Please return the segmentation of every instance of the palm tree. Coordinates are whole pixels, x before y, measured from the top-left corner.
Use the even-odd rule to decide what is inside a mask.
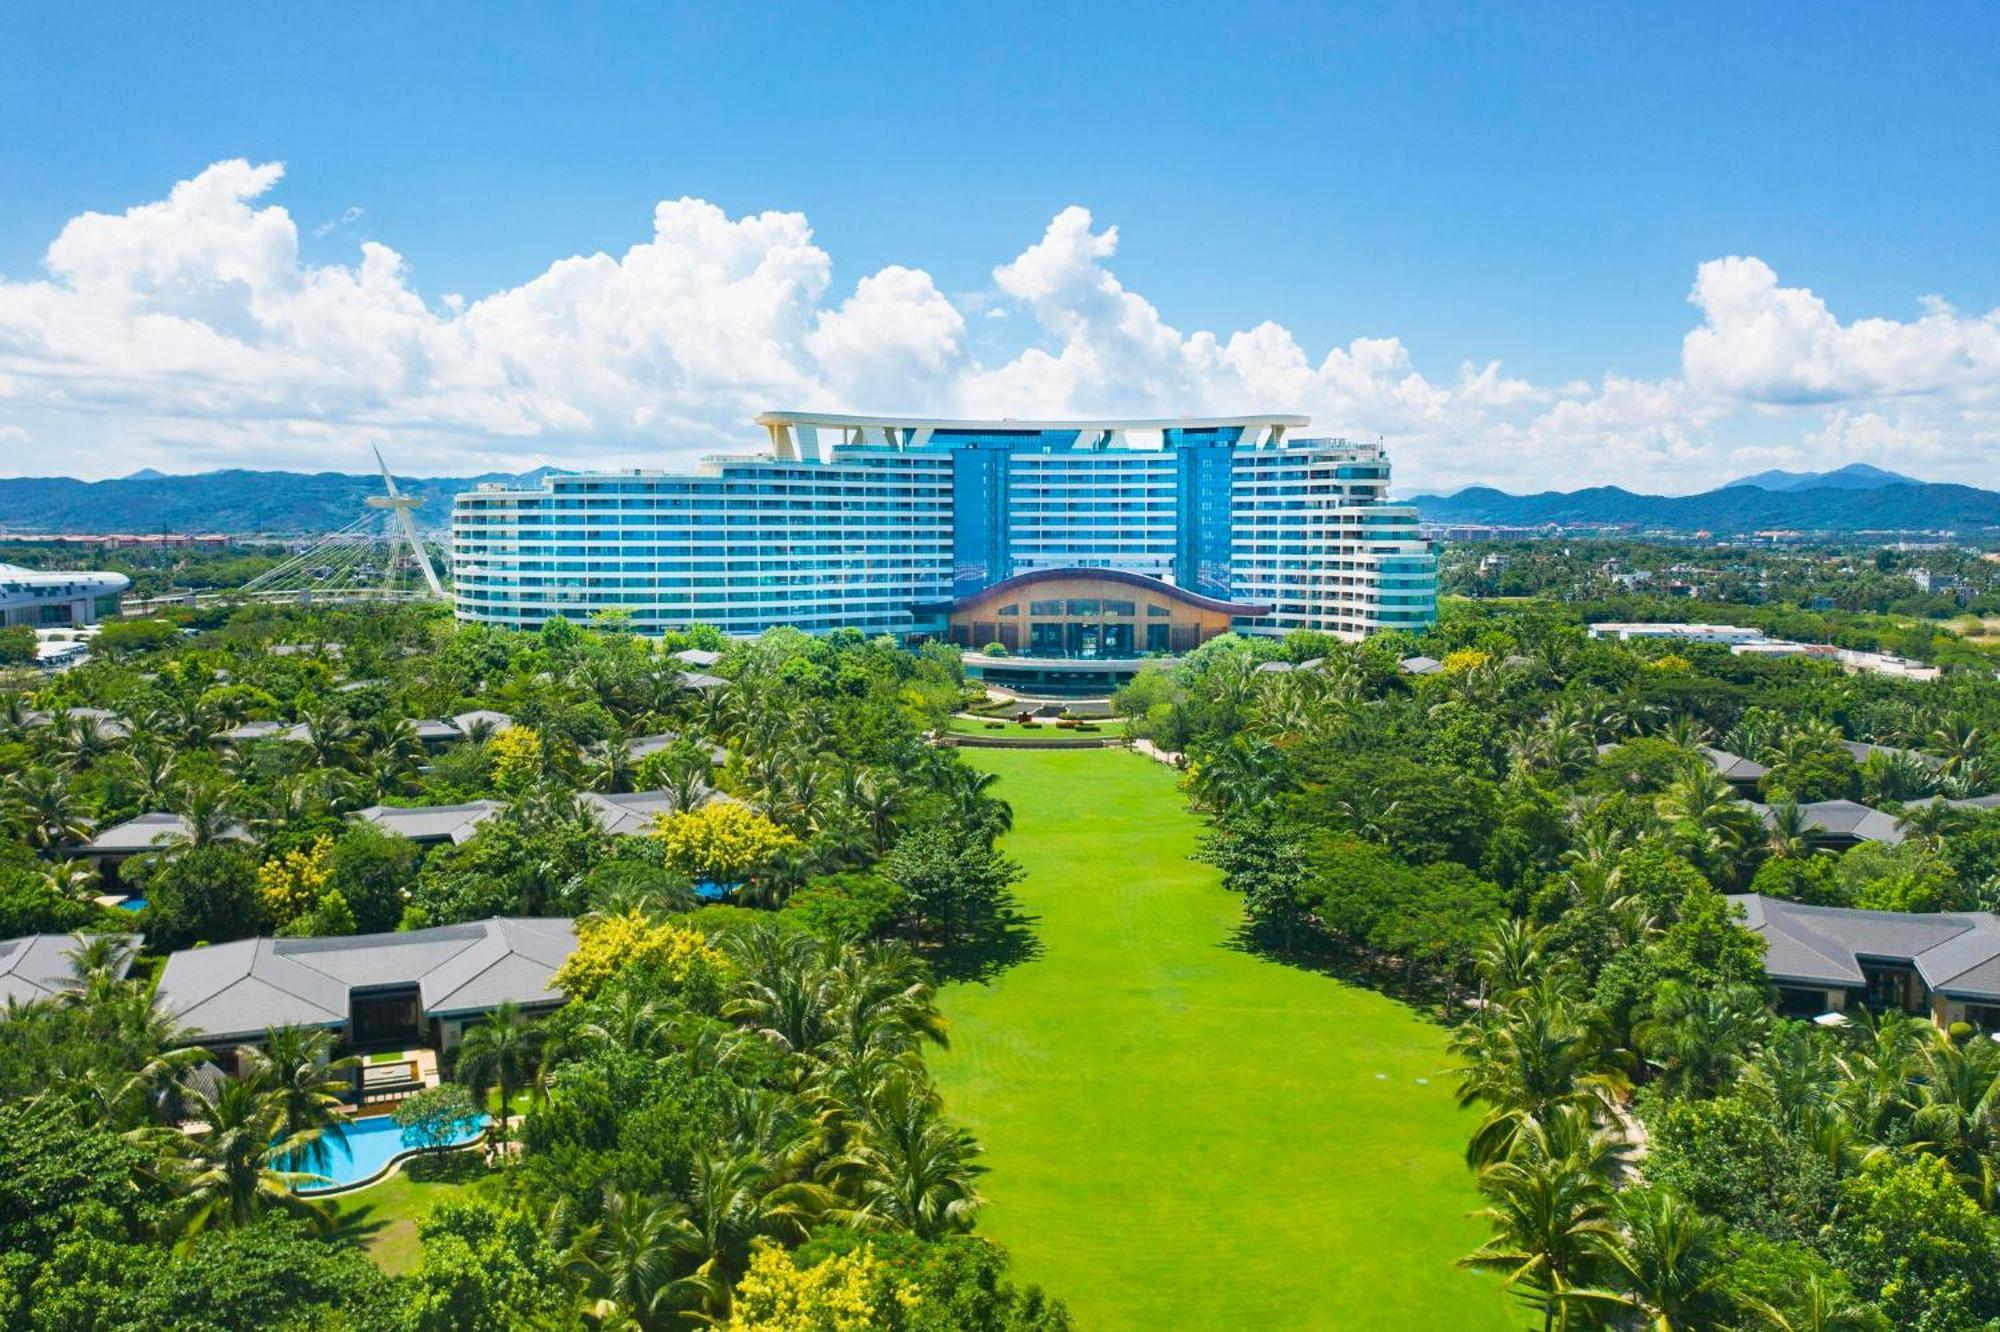
[[[1924,1054],[1924,1076],[1913,1085],[1910,1148],[1943,1158],[1975,1199],[1990,1212],[2000,1196],[2000,1046],[1985,1038],[1957,1042],[1941,1031],[1932,1037]]]
[[[182,786],[171,808],[180,818],[182,826],[157,838],[160,850],[149,854],[168,859],[179,852],[215,845],[237,836],[241,827],[236,815],[242,788],[214,779],[200,779]]]
[[[1766,1024],[1763,993],[1748,986],[1697,986],[1681,980],[1662,981],[1648,1004],[1648,1016],[1635,1028],[1634,1037],[1639,1049],[1662,1068],[1663,1081],[1672,1094],[1705,1098],[1714,1096],[1734,1074],[1738,1063],[1757,1043]]]
[[[692,1231],[691,1247],[700,1264],[687,1280],[702,1290],[704,1303],[711,1314],[726,1313],[730,1289],[746,1264],[752,1241],[759,1237],[802,1238],[810,1225],[827,1210],[828,1196],[824,1190],[810,1184],[780,1181],[770,1164],[756,1152],[726,1153],[706,1150],[696,1157],[685,1197],[687,1221]]]
[[[80,859],[66,859],[49,863],[42,873],[42,882],[50,891],[67,900],[79,902],[91,901],[96,897],[101,886],[99,870],[87,861]]]
[[[1546,974],[1498,1012],[1461,1028],[1452,1039],[1452,1051],[1460,1057],[1458,1097],[1460,1105],[1488,1107],[1467,1148],[1467,1160],[1476,1166],[1510,1156],[1520,1135],[1558,1112],[1582,1112],[1600,1123],[1613,1122],[1628,1082],[1606,1034],[1601,1012],[1575,999],[1565,977]]]
[[[1772,806],[1767,820],[1764,845],[1767,855],[1773,859],[1800,859],[1810,853],[1809,837],[1814,825],[1802,806],[1795,801],[1787,799]]]
[[[1703,856],[1729,867],[1760,830],[1756,814],[1738,798],[1730,784],[1704,762],[1692,765],[1658,798],[1659,815],[1675,825],[1681,837]]]
[[[162,1179],[182,1197],[176,1225],[188,1239],[206,1229],[241,1226],[273,1210],[288,1211],[323,1225],[328,1215],[325,1205],[297,1196],[296,1188],[322,1182],[321,1177],[292,1169],[290,1163],[310,1156],[322,1130],[285,1131],[287,1109],[282,1095],[255,1078],[222,1078],[214,1086],[190,1089],[189,1108],[201,1131],[151,1130],[143,1135],[159,1144],[161,1155],[157,1168]]]
[[[893,1226],[929,1241],[968,1231],[984,1200],[975,1183],[985,1168],[975,1163],[981,1149],[971,1134],[948,1123],[940,1114],[941,1100],[918,1072],[900,1067],[889,1074],[866,1102],[859,1143],[832,1164],[846,1191],[857,1200],[859,1217],[871,1224]]]
[[[606,1327],[626,1327],[645,1331],[682,1325],[678,1313],[690,1294],[706,1289],[706,1284],[684,1274],[685,1259],[699,1249],[699,1239],[679,1204],[621,1191],[606,1185],[600,1218],[579,1230],[564,1255],[564,1267],[582,1293],[585,1314]]]
[[[1488,931],[1475,953],[1475,963],[1490,1002],[1502,1002],[1528,988],[1540,971],[1550,931],[1524,918],[1509,917]]]
[[[116,996],[132,958],[138,953],[138,942],[131,936],[120,934],[79,935],[76,947],[65,951],[64,957],[70,965],[72,975],[59,983],[58,994],[66,1002],[92,1007]]]
[[[30,845],[46,853],[87,840],[93,826],[82,805],[60,771],[37,763],[9,776],[4,791],[6,816]]]
[[[1802,1286],[1791,1290],[1782,1307],[1759,1296],[1744,1300],[1744,1309],[1771,1332],[1872,1332],[1881,1325],[1881,1313],[1875,1306],[1859,1302],[1846,1291],[1831,1284],[1816,1272],[1807,1278]]]
[[[497,1089],[501,1105],[496,1120],[500,1138],[504,1141],[514,1093],[533,1082],[542,1040],[540,1031],[526,1021],[516,1004],[507,1001],[495,1008],[489,1018],[465,1032],[458,1054],[456,1078],[471,1090],[477,1103],[486,1104],[489,1091]]]
[[[1933,799],[1927,803],[1907,805],[1897,820],[1897,827],[1907,838],[1933,849],[1940,847],[1948,836],[1962,828],[1969,821],[1964,812],[1940,799]]]
[[[1526,1127],[1523,1150],[1515,1158],[1496,1161],[1481,1171],[1477,1186],[1489,1205],[1474,1214],[1491,1223],[1495,1233],[1483,1246],[1458,1261],[1465,1267],[1500,1274],[1510,1291],[1541,1311],[1544,1332],[1570,1325],[1570,1291],[1589,1285],[1616,1240],[1608,1184],[1588,1153],[1566,1150],[1555,1140],[1562,1135],[1538,1123]]]
[[[314,766],[326,768],[345,768],[354,763],[362,735],[352,718],[341,708],[320,699],[301,711],[300,719],[305,728],[302,740]]]
[[[1616,1210],[1621,1234],[1598,1248],[1606,1260],[1609,1280],[1604,1287],[1569,1290],[1560,1296],[1563,1303],[1627,1310],[1642,1317],[1649,1332],[1702,1332],[1721,1325],[1733,1310],[1722,1285],[1726,1267],[1720,1244],[1726,1228],[1719,1218],[1703,1215],[1678,1194],[1658,1189],[1638,1189],[1623,1195]]]
[[[278,1099],[282,1135],[298,1138],[305,1145],[290,1164],[322,1173],[331,1165],[335,1150],[346,1152],[345,1120],[341,1114],[344,1094],[354,1090],[353,1074],[360,1062],[354,1055],[336,1059],[334,1037],[323,1029],[288,1025],[267,1030],[264,1048],[243,1047],[237,1057],[244,1076],[258,1082]]]

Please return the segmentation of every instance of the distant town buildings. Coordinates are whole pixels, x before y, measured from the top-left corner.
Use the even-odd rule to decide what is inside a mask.
[[[1654,623],[1605,622],[1589,626],[1590,637],[1631,641],[1637,639],[1658,639],[1726,646],[1736,655],[1772,657],[1809,656],[1838,663],[1851,672],[1876,674],[1915,681],[1937,680],[1941,673],[1939,667],[1891,654],[1773,638],[1753,626],[1666,622]]]

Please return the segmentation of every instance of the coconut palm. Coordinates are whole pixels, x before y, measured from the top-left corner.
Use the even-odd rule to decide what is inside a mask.
[[[322,1182],[321,1177],[292,1168],[292,1163],[309,1157],[324,1130],[285,1131],[287,1109],[283,1095],[258,1078],[222,1078],[209,1087],[192,1088],[187,1107],[199,1124],[199,1131],[176,1128],[148,1131],[143,1135],[161,1150],[156,1173],[181,1199],[174,1220],[179,1233],[190,1239],[204,1230],[245,1225],[272,1211],[286,1211],[323,1225],[328,1215],[325,1205],[297,1196],[296,1188]]]
[[[1674,825],[1679,836],[1703,857],[1730,866],[1761,830],[1757,814],[1738,798],[1730,784],[1704,762],[1692,765],[1659,796],[1656,806],[1661,817]]]
[[[1948,836],[1964,827],[1970,820],[1962,810],[1935,798],[1927,803],[1908,805],[1897,819],[1897,828],[1910,840],[1934,849],[1940,847]]]
[[[1980,1205],[1991,1211],[2000,1197],[2000,1046],[1985,1038],[1958,1042],[1941,1032],[1933,1035],[1923,1055],[1924,1074],[1911,1086],[1910,1148],[1942,1157]]]
[[[1568,1150],[1561,1127],[1533,1123],[1525,1126],[1522,1149],[1516,1156],[1495,1161],[1480,1172],[1477,1185],[1488,1205],[1475,1214],[1493,1226],[1494,1234],[1483,1246],[1458,1261],[1464,1267],[1499,1274],[1511,1292],[1541,1312],[1544,1332],[1570,1327],[1573,1304],[1566,1298],[1574,1289],[1591,1287],[1617,1238],[1605,1174],[1589,1151]]]
[[[1780,1305],[1764,1298],[1754,1296],[1744,1301],[1744,1311],[1770,1332],[1871,1332],[1881,1326],[1881,1313],[1875,1306],[1858,1301],[1848,1292],[1831,1284],[1815,1272]]]
[[[1559,1112],[1582,1112],[1601,1123],[1611,1122],[1628,1083],[1622,1070],[1620,1053],[1610,1044],[1600,1012],[1576,999],[1562,976],[1544,975],[1504,1007],[1457,1031],[1451,1044],[1460,1059],[1458,1097],[1460,1105],[1487,1107],[1467,1148],[1467,1161],[1477,1166],[1507,1158],[1521,1134]]]
[[[1772,805],[1765,823],[1764,850],[1771,859],[1801,859],[1810,853],[1810,835],[1814,827],[1811,818],[1798,802],[1788,799]]]
[[[41,872],[41,881],[48,890],[67,900],[81,902],[91,901],[98,895],[101,888],[100,875],[96,867],[83,859],[66,859],[49,863]]]
[[[856,1221],[906,1230],[927,1241],[969,1230],[984,1201],[975,1184],[985,1168],[975,1163],[980,1150],[974,1137],[944,1120],[938,1095],[915,1070],[897,1069],[887,1076],[866,1102],[859,1142],[831,1165],[844,1193],[857,1201]]]
[[[1549,930],[1523,918],[1509,917],[1488,931],[1475,953],[1475,964],[1490,1002],[1502,1002],[1527,989],[1540,972],[1549,938]]]
[[[528,1023],[515,1003],[505,1002],[494,1009],[488,1019],[466,1031],[459,1049],[455,1077],[472,1091],[476,1102],[485,1105],[489,1092],[497,1089],[500,1105],[496,1121],[500,1136],[504,1141],[514,1092],[533,1083],[542,1041],[540,1030]]]
[[[242,1047],[237,1054],[241,1076],[257,1081],[278,1100],[282,1133],[305,1143],[289,1164],[324,1174],[336,1153],[346,1153],[345,1120],[341,1113],[343,1095],[354,1090],[354,1072],[360,1061],[354,1056],[336,1058],[333,1035],[322,1029],[289,1025],[268,1029],[263,1048]]]
[[[138,941],[128,934],[76,935],[76,946],[65,951],[64,956],[71,969],[71,975],[58,983],[57,993],[64,1002],[94,1007],[115,997],[133,958],[138,953]]]
[[[1672,1094],[1706,1099],[1716,1094],[1735,1074],[1737,1064],[1758,1043],[1767,1024],[1763,992],[1747,986],[1694,985],[1678,979],[1662,982],[1647,1003],[1647,1015],[1634,1030],[1635,1044],[1661,1071],[1663,1083]]]
[[[161,835],[156,841],[157,850],[147,854],[165,859],[186,851],[214,845],[238,837],[243,827],[237,816],[243,793],[235,784],[208,778],[189,781],[181,787],[169,808],[180,817],[180,826]]]
[[[581,1291],[585,1313],[603,1326],[649,1330],[683,1325],[679,1311],[704,1285],[684,1275],[687,1257],[698,1249],[699,1240],[678,1203],[620,1191],[607,1184],[599,1218],[577,1232],[564,1254],[563,1267]]]
[[[36,763],[8,776],[4,790],[4,808],[8,820],[28,844],[46,853],[87,840],[93,827],[80,798],[72,791],[62,771]]]
[[[1732,1311],[1732,1302],[1724,1292],[1725,1260],[1721,1243],[1726,1228],[1720,1219],[1702,1214],[1679,1195],[1661,1189],[1638,1189],[1622,1196],[1616,1209],[1619,1232],[1615,1240],[1598,1245],[1607,1278],[1600,1286],[1561,1292],[1562,1304],[1626,1311],[1641,1318],[1649,1332],[1701,1332],[1722,1325]]]

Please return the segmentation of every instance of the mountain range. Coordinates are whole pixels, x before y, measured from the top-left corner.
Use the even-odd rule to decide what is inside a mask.
[[[1642,529],[1731,532],[1772,529],[1925,531],[2000,527],[2000,492],[1953,484],[1926,483],[1859,463],[1824,473],[1762,472],[1697,495],[1653,496],[1611,486],[1519,496],[1488,487],[1470,487],[1449,495],[1417,495],[1412,501],[1429,522],[1518,526],[1628,525]],[[0,478],[0,533],[98,533],[201,532],[298,534],[334,532],[363,515],[365,498],[382,493],[379,475],[326,472],[310,474],[232,469],[193,475],[165,475],[150,471],[92,483],[69,478]],[[446,528],[452,496],[486,482],[532,484],[554,468],[524,473],[397,479],[401,489],[424,500],[417,519],[429,531]]]
[[[1750,486],[1765,490],[1782,492],[1820,488],[1855,489],[1874,489],[1891,485],[1921,485],[1926,484],[1917,478],[1881,469],[1864,463],[1851,463],[1835,470],[1823,472],[1793,472],[1781,470],[1771,470],[1736,479],[1723,487]]]
[[[326,533],[341,529],[365,514],[364,499],[384,492],[379,474],[303,473],[231,469],[192,475],[167,475],[147,470],[122,478],[91,482],[62,477],[0,478],[0,533],[201,533],[205,532],[291,534]],[[521,474],[494,473],[468,477],[398,478],[398,488],[425,501],[416,518],[427,531],[447,529],[452,496],[485,482],[533,483],[552,469],[544,468]]]
[[[1831,532],[1961,530],[2000,527],[2000,493],[1962,485],[1918,482],[1882,474],[1887,479],[1861,485],[1848,467],[1844,481],[1815,477],[1798,486],[1769,480],[1800,475],[1770,472],[1692,496],[1643,495],[1614,486],[1516,496],[1490,487],[1471,487],[1449,495],[1421,495],[1412,498],[1424,521],[1440,523],[1539,526],[1627,525],[1644,530],[1743,532],[1792,529]]]

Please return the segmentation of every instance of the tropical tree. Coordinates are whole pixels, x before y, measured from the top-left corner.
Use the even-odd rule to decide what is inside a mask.
[[[355,1089],[354,1073],[360,1062],[356,1056],[336,1057],[334,1036],[324,1029],[289,1025],[268,1029],[263,1047],[239,1047],[237,1058],[240,1075],[263,1087],[277,1100],[281,1136],[298,1139],[304,1147],[289,1163],[303,1169],[325,1174],[337,1153],[347,1152],[343,1096]]]
[[[500,1108],[496,1117],[499,1138],[505,1140],[514,1092],[534,1084],[542,1038],[541,1031],[524,1017],[516,1004],[507,1001],[498,1006],[486,1020],[467,1030],[459,1047],[455,1077],[473,1093],[475,1100],[484,1105],[490,1091],[497,1090]]]
[[[160,1152],[157,1174],[180,1199],[172,1220],[179,1233],[189,1239],[207,1229],[244,1226],[275,1210],[298,1215],[319,1226],[329,1215],[325,1205],[297,1195],[296,1188],[322,1182],[322,1177],[293,1168],[295,1163],[312,1157],[325,1130],[286,1131],[288,1108],[284,1095],[258,1077],[224,1077],[188,1089],[188,1109],[197,1125],[154,1130],[148,1134]]]

